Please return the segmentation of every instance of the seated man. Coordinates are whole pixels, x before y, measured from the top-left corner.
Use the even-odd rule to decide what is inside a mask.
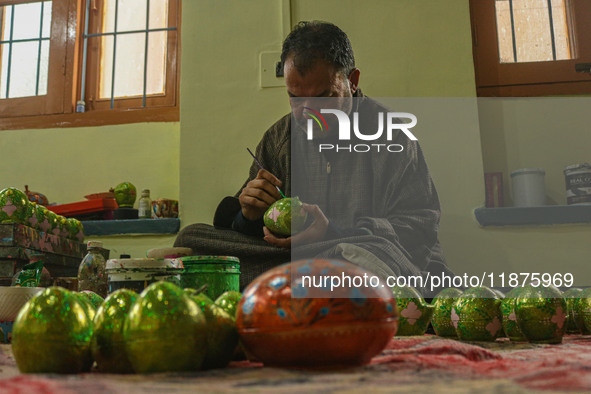
[[[185,227],[176,238],[175,246],[191,247],[196,254],[230,255],[239,257],[241,264],[241,288],[268,269],[297,257],[337,258],[355,263],[381,276],[420,275],[429,271],[433,274],[448,271],[437,237],[440,215],[438,197],[417,141],[411,141],[402,131],[395,134],[392,141],[404,148],[401,152],[375,156],[328,151],[306,156],[305,160],[292,168],[292,149],[302,140],[294,139],[297,125],[292,125],[292,114],[288,114],[275,123],[264,135],[256,150],[255,156],[260,164],[253,162],[248,179],[234,197],[227,197],[219,204],[214,217],[214,227],[202,224],[195,224]],[[360,72],[356,67],[351,45],[345,33],[333,24],[321,22],[300,22],[284,41],[281,56],[287,90],[294,117],[301,115],[298,98],[339,98],[355,100],[356,107],[383,109],[376,102],[364,96],[358,87]],[[287,238],[276,237],[264,225],[262,217],[271,204],[282,197],[278,188],[287,196],[292,195],[295,178],[303,182],[311,182],[316,186],[297,191],[313,221],[303,232]]]

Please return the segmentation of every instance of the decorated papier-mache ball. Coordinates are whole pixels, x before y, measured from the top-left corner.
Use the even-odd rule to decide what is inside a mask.
[[[454,325],[452,323],[451,316],[452,308],[458,298],[462,293],[461,291],[455,288],[447,288],[438,293],[435,297],[432,302],[434,309],[431,323],[435,332],[438,336],[445,337],[455,338],[457,335]]]
[[[583,293],[583,289],[577,288],[571,288],[564,292],[562,296],[566,299],[568,313],[567,314],[567,333],[580,333],[584,335],[589,334],[589,332],[585,326],[583,314],[581,314],[577,306],[580,302]]]
[[[31,191],[28,189],[28,185],[25,185],[25,190],[24,192],[30,202],[34,202],[40,205],[46,206],[49,202],[47,197],[45,195],[38,192]]]
[[[27,225],[36,229],[40,229],[40,225],[44,220],[45,218],[43,210],[39,205],[33,202],[29,203],[27,218]]]
[[[19,313],[13,327],[12,348],[19,370],[24,373],[78,373],[90,370],[92,362],[90,343],[93,331],[93,326],[90,318],[81,302],[75,294],[61,287],[51,287],[46,289],[27,302]]]
[[[412,287],[408,286],[394,286],[391,291],[396,299],[399,315],[399,325],[396,336],[402,336],[423,335],[427,329],[434,311],[434,306],[427,303],[418,291]]]
[[[493,341],[497,338],[503,335],[502,326],[502,318],[500,308],[501,301],[495,293],[489,287],[484,286],[480,287],[474,287],[464,292],[458,299],[452,309],[452,322],[455,327],[460,340],[475,341]]]
[[[97,363],[99,370],[106,373],[132,373],[133,369],[125,347],[124,334],[124,326],[125,320],[131,308],[137,297],[137,294],[131,290],[125,289],[118,289],[107,297],[102,305],[98,308],[94,322],[94,332],[91,345],[93,357]]]
[[[28,209],[29,201],[25,193],[16,188],[9,187],[0,191],[0,223],[15,223],[28,225],[27,220],[30,213]]]
[[[567,306],[560,290],[552,286],[548,287],[527,285],[523,289],[517,298],[515,305],[517,320],[519,327],[528,341],[535,343],[561,343],[566,329]]]
[[[202,311],[191,297],[177,286],[169,282],[160,281],[151,284],[145,288],[131,308],[125,321],[124,330],[124,336],[126,351],[134,371],[140,373],[170,372],[199,370],[205,357],[207,342],[207,323]]]
[[[289,236],[298,232],[304,227],[307,217],[307,212],[303,209],[302,204],[298,197],[279,199],[269,207],[263,217],[265,226],[272,232],[279,235]]]
[[[578,320],[579,326],[582,330],[583,334],[585,334],[591,331],[591,288],[587,288],[580,294],[580,298],[575,299],[574,306],[576,315],[578,315]]]
[[[136,200],[137,194],[137,190],[135,186],[130,182],[122,182],[116,186],[113,190],[114,195],[116,200],[119,207],[133,207]]]
[[[297,261],[271,269],[254,280],[245,290],[239,304],[236,323],[244,349],[266,365],[311,367],[365,364],[385,347],[395,333],[397,326],[397,315],[396,301],[387,287],[377,278],[371,282],[376,285],[356,287],[343,282],[342,278],[360,278],[373,275],[353,264],[336,260],[312,259]],[[333,278],[333,281],[322,282],[322,278]],[[337,284],[337,277],[342,282]]]
[[[513,341],[527,341],[517,323],[517,316],[515,312],[515,303],[518,296],[523,291],[523,287],[516,287],[507,293],[504,299],[503,298],[501,303],[502,323],[505,335]]]
[[[96,310],[101,306],[104,301],[104,298],[92,291],[88,290],[83,290],[78,293],[79,296],[82,297],[86,298],[91,304],[94,308]]]

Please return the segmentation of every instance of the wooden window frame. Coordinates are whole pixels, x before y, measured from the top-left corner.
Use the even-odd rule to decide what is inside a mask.
[[[165,95],[150,95],[146,97],[146,107],[152,108],[157,107],[174,107],[177,102],[177,59],[179,30],[169,30],[167,36],[166,62]],[[88,55],[86,73],[86,95],[84,99],[91,110],[111,110],[111,99],[97,99],[99,92],[100,59],[101,37],[90,37],[88,44]],[[103,19],[102,10],[103,0],[95,0],[97,9],[94,15],[90,17],[88,34],[96,34],[101,33],[101,23]],[[141,109],[144,99],[140,96],[129,98],[114,98],[114,109]],[[180,3],[175,0],[169,0],[168,26],[178,26],[180,20],[179,7]]]
[[[65,66],[62,60],[66,58],[68,46],[66,37],[68,28],[68,23],[66,19],[68,8],[67,2],[63,2],[53,1],[52,8],[52,22],[50,38],[48,70],[48,79],[47,94],[42,96],[36,96],[4,99],[0,100],[0,118],[18,116],[29,116],[53,114],[62,112],[67,105],[65,101],[65,96],[64,87],[67,82],[65,74]],[[0,0],[0,6],[6,6],[22,4],[33,2],[30,0]]]
[[[61,76],[48,77],[48,95],[44,96],[9,99],[0,105],[0,130],[36,129],[49,128],[98,126],[144,122],[178,122],[180,117],[179,110],[180,64],[180,30],[181,0],[174,0],[176,12],[169,12],[169,24],[172,17],[176,18],[177,31],[169,31],[167,46],[167,63],[172,72],[167,71],[166,87],[168,92],[172,91],[167,99],[160,97],[147,97],[145,108],[141,108],[142,98],[116,99],[114,109],[97,100],[87,103],[87,111],[83,113],[75,112],[76,103],[80,98],[84,24],[86,2],[95,0],[53,0],[53,11],[58,7],[62,12],[55,22],[52,14],[52,25],[49,67],[61,71]],[[54,34],[57,42],[62,43],[63,47],[60,51],[61,58],[54,59],[51,54],[54,44]],[[26,106],[49,109],[43,113],[32,115],[23,114]],[[35,0],[0,0],[1,5],[28,3]],[[50,97],[50,87],[57,91],[56,96],[45,100],[49,104],[27,103]],[[53,23],[60,23],[59,35],[53,28]],[[86,91],[88,97],[91,91],[87,86]],[[3,105],[12,109],[3,110]],[[93,70],[94,73],[98,76],[98,71]],[[89,73],[87,67],[87,78]],[[93,51],[89,50],[88,55]]]
[[[583,20],[591,14],[591,0],[568,0],[567,5],[572,21],[571,31],[574,47],[574,58],[569,60],[562,60],[542,62],[500,63],[496,23],[495,0],[470,0],[470,9],[473,43],[473,53],[475,69],[477,96],[485,97],[498,96],[508,97],[515,96],[521,97],[530,96],[591,94],[591,73],[575,72],[575,65],[579,63],[591,63],[591,23]]]

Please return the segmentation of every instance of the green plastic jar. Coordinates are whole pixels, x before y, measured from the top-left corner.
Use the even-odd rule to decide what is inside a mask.
[[[206,294],[213,300],[225,292],[230,290],[239,291],[240,262],[238,258],[233,256],[205,256],[190,256],[178,258],[183,262],[184,270],[182,274],[181,281],[183,288],[189,288],[198,289],[207,284]]]

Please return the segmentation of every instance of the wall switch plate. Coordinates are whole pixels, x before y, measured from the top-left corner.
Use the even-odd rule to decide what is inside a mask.
[[[277,51],[273,52],[261,52],[259,57],[260,75],[260,84],[261,88],[274,87],[278,87],[285,86],[284,77],[277,77],[278,70],[282,76],[282,70],[280,63],[281,52]]]

